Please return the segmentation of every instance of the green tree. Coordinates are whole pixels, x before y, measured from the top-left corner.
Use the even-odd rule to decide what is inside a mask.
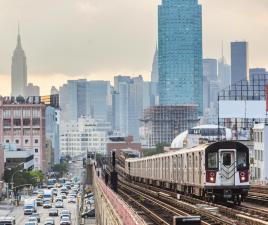
[[[66,163],[62,163],[54,165],[53,170],[55,172],[61,173],[59,174],[62,176],[66,173],[68,172],[68,164]]]
[[[149,156],[156,155],[154,154],[159,154],[164,152],[164,147],[168,147],[171,145],[167,143],[159,143],[155,145],[157,146],[156,147],[152,149],[147,149],[143,151],[143,155],[144,157]]]

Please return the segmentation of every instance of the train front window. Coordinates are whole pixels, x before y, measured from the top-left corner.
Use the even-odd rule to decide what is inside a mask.
[[[232,160],[231,153],[223,153],[222,159],[223,161],[223,165],[226,166],[231,166],[232,162]]]
[[[246,152],[237,152],[237,168],[238,170],[242,169],[246,169],[247,167],[247,156]]]
[[[208,162],[207,160],[208,169],[217,169],[218,167],[218,161],[217,152],[211,152],[213,153],[208,153],[207,158]]]

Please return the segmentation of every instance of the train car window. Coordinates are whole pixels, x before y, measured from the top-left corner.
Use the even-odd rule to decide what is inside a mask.
[[[226,166],[231,166],[232,162],[231,157],[231,153],[223,153],[223,159],[222,157],[223,163],[223,165]]]
[[[207,161],[208,169],[217,169],[218,167],[218,161],[217,152],[211,152],[213,153],[208,153],[208,158],[207,156],[208,163]]]
[[[247,156],[246,152],[237,152],[237,167],[238,171],[240,169],[246,169],[247,167]]]

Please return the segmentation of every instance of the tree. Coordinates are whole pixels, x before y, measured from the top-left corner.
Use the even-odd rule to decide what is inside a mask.
[[[154,154],[159,154],[164,152],[164,147],[167,147],[171,145],[167,143],[158,143],[154,149],[147,149],[143,151],[143,155],[144,157],[149,156],[156,155]]]
[[[68,172],[68,164],[66,163],[62,163],[54,165],[53,170],[55,172],[61,173],[59,174],[62,176],[66,173]]]

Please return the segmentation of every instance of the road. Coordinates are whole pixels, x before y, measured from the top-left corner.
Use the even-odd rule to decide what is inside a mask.
[[[0,203],[0,217],[3,216],[14,216],[16,220],[16,225],[24,225],[26,221],[28,221],[29,216],[24,216],[23,206],[14,207],[7,201],[5,202]],[[69,172],[72,176],[76,176],[81,180],[85,179],[84,178],[82,163],[81,161],[77,162],[71,163],[69,165]],[[78,208],[77,204],[69,203],[68,204],[67,199],[64,199],[64,209],[66,209],[70,210],[72,219],[72,225],[77,225],[78,223]],[[36,211],[40,214],[41,220],[39,224],[42,225],[47,217],[50,217],[48,216],[49,212],[49,209],[43,209],[43,207],[38,207],[38,211]],[[59,217],[54,217],[55,221],[55,225],[59,225],[60,223],[60,217],[58,216]],[[54,206],[55,202],[51,205]],[[62,209],[59,209],[60,213]]]
[[[21,206],[17,207],[9,207],[11,208],[5,210],[1,208],[0,209],[0,216],[14,216],[16,220],[16,225],[24,225],[26,221],[28,221],[29,216],[25,215],[24,216],[23,207]],[[72,225],[74,225],[78,224],[77,205],[78,204],[69,203],[68,204],[66,199],[64,199],[64,209],[66,209],[70,210],[72,218]],[[38,207],[37,212],[40,214],[41,220],[39,224],[43,224],[46,218],[49,217],[48,212],[49,214],[49,209],[44,209],[42,206]],[[55,221],[55,225],[59,225],[60,223],[60,217],[58,216],[59,217],[54,217]],[[61,210],[63,209],[59,209],[59,213]]]

